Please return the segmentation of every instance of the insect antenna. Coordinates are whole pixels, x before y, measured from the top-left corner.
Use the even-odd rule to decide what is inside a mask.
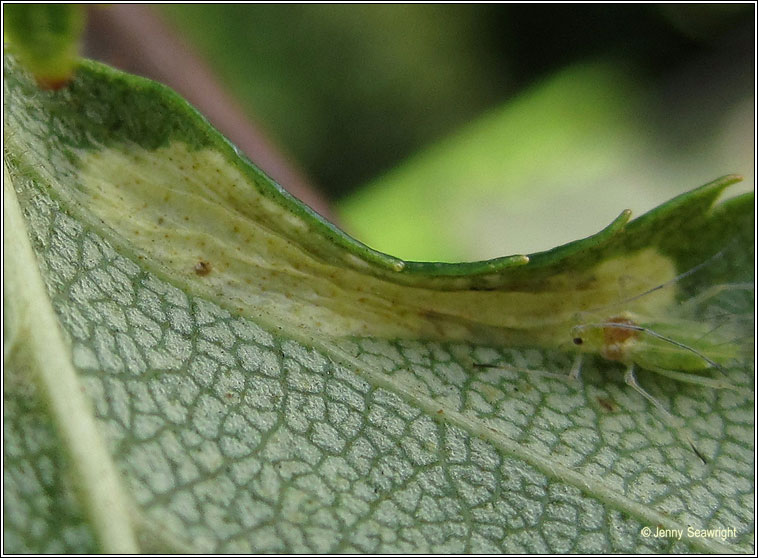
[[[690,446],[694,453],[700,458],[703,463],[707,465],[707,461],[705,457],[699,452],[697,448],[691,440],[688,440]]]

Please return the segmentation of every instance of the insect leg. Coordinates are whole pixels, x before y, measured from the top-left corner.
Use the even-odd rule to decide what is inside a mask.
[[[683,425],[681,419],[677,420],[660,402],[642,388],[638,382],[634,373],[634,365],[630,365],[627,369],[625,375],[625,382],[656,407],[661,414],[668,420],[670,425],[676,430],[679,435],[683,437],[690,446],[696,455],[707,465],[707,462],[703,455],[697,449],[691,437]]]
[[[580,380],[581,368],[583,361],[583,354],[579,353],[576,356],[570,372],[568,377],[572,380]]]
[[[727,389],[735,391],[739,393],[752,394],[749,389],[732,385],[724,379],[719,379],[701,376],[697,374],[681,372],[659,368],[648,368],[652,371],[680,382],[701,385],[717,389]]]

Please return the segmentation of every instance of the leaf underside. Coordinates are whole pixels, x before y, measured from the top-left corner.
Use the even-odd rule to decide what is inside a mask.
[[[4,524],[5,552],[276,552],[280,553],[525,552],[753,552],[754,480],[752,369],[743,364],[724,371],[744,391],[716,390],[676,382],[642,370],[638,375],[643,386],[684,422],[709,460],[705,466],[646,401],[623,383],[623,366],[596,358],[586,360],[579,383],[537,373],[567,374],[573,359],[561,345],[504,321],[481,324],[462,314],[468,306],[512,293],[549,294],[571,306],[583,285],[609,262],[660,262],[650,273],[680,274],[707,260],[712,262],[689,281],[677,284],[676,305],[715,285],[752,282],[752,196],[744,196],[710,207],[731,179],[719,180],[627,224],[625,216],[594,237],[526,258],[455,264],[403,262],[360,245],[292,200],[240,155],[185,102],[159,85],[85,61],[67,90],[43,92],[10,59],[5,60],[6,229],[5,290]],[[257,241],[233,253],[224,223],[236,223]],[[363,303],[356,293],[364,282],[398,304]],[[529,325],[538,319],[521,297],[513,307]],[[659,526],[684,536],[645,537],[642,528]],[[442,300],[455,320],[437,318],[435,300]],[[225,240],[204,252],[194,245],[213,238]],[[515,369],[477,368],[476,363],[503,363]],[[747,301],[728,312],[751,316]],[[256,282],[243,281],[247,269],[257,269]],[[20,225],[9,229],[16,203]],[[687,526],[715,531],[687,535]],[[149,195],[175,196],[164,204]],[[40,328],[46,315],[55,326]],[[263,238],[277,248],[266,253]]]

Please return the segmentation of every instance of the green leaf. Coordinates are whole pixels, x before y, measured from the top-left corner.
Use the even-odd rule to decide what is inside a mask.
[[[623,382],[623,365],[597,357],[585,359],[581,383],[563,379],[572,365],[571,331],[588,311],[645,313],[659,319],[694,312],[684,324],[752,321],[752,209],[752,194],[713,204],[735,177],[720,179],[630,222],[628,212],[595,236],[538,254],[459,264],[407,262],[373,251],[344,234],[295,201],[245,159],[184,101],[162,86],[85,61],[66,90],[43,91],[9,58],[5,65],[5,552],[642,552],[753,552],[753,374],[745,360],[730,357],[722,372],[735,389],[712,389],[640,370],[640,384],[684,423],[707,460],[705,465],[656,409]],[[682,530],[683,537],[644,537],[643,528]],[[743,340],[729,338],[726,347],[741,348]]]

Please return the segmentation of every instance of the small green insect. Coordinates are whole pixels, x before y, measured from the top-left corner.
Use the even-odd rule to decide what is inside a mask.
[[[741,307],[753,307],[754,287],[752,283],[728,284],[718,285],[670,310],[667,315],[653,318],[636,314],[624,309],[630,303],[660,289],[673,286],[696,273],[724,256],[726,248],[699,265],[663,284],[610,306],[577,313],[573,325],[567,332],[577,356],[568,378],[578,381],[584,355],[593,354],[626,366],[624,377],[626,383],[656,407],[669,423],[686,441],[701,460],[707,462],[679,421],[657,400],[638,383],[635,372],[637,368],[648,370],[678,381],[718,389],[727,389],[750,394],[748,389],[732,385],[726,378],[725,369],[730,366],[746,364],[749,348],[752,344],[753,316],[736,315],[722,310],[714,312],[713,308],[723,308],[726,298],[742,297]],[[500,368],[494,365],[476,365],[480,367]]]
[[[572,342],[583,351],[598,354],[606,359],[626,365],[625,382],[655,406],[673,427],[681,433],[698,456],[705,463],[705,459],[695,446],[690,437],[662,404],[640,386],[634,370],[639,367],[682,382],[701,385],[717,389],[743,390],[724,379],[723,367],[736,361],[740,356],[738,346],[719,338],[718,334],[708,331],[706,327],[700,327],[698,332],[692,331],[696,323],[690,322],[685,325],[661,323],[647,323],[638,321],[630,313],[611,317],[602,322],[580,324],[571,329]],[[578,378],[579,364],[571,372]],[[718,374],[717,378],[701,375],[705,373]]]

